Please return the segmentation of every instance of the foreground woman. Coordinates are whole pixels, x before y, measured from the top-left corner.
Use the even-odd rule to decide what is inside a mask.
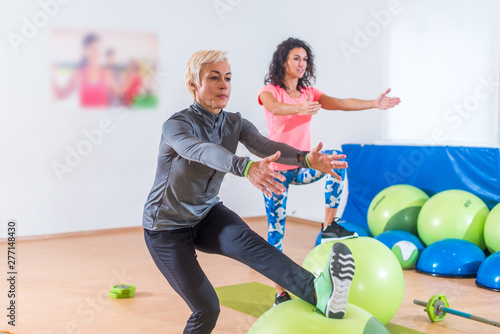
[[[225,172],[248,178],[253,185],[268,195],[283,193],[284,187],[275,179],[283,181],[283,176],[271,170],[270,165],[274,161],[289,165],[315,168],[323,173],[333,174],[332,168],[347,168],[346,162],[337,160],[346,156],[320,154],[321,144],[310,152],[298,150],[285,144],[274,142],[261,135],[252,124],[239,114],[224,111],[231,93],[231,69],[225,52],[208,50],[194,53],[189,60],[186,71],[186,85],[196,101],[190,107],[175,114],[163,124],[156,177],[144,209],[143,225],[146,244],[155,263],[172,287],[185,301],[192,312],[183,333],[210,333],[215,326],[220,309],[218,299],[214,289],[196,259],[196,250],[228,256],[247,265],[316,307],[330,318],[342,318],[345,313],[349,288],[354,274],[354,262],[350,251],[343,243],[336,243],[332,248],[330,260],[322,274],[317,278],[284,255],[249,228],[238,215],[223,205],[217,197]],[[239,157],[234,155],[239,141],[251,151],[263,160],[253,162],[247,157]]]

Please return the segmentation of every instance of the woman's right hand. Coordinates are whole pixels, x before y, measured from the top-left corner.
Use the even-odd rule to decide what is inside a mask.
[[[332,154],[334,155],[323,154],[320,152],[323,146],[321,142],[307,155],[308,162],[310,167],[323,173],[326,173],[331,175],[338,180],[342,180],[341,176],[340,176],[332,169],[344,169],[348,167],[347,161],[341,161],[341,159],[345,159],[347,155],[341,154]]]
[[[262,160],[254,162],[250,165],[248,172],[247,177],[252,184],[258,189],[262,191],[266,196],[271,197],[273,193],[277,195],[280,195],[286,190],[283,185],[275,179],[285,182],[285,177],[279,173],[273,171],[269,164],[275,161],[280,157],[281,154],[278,150],[275,154],[262,159]]]
[[[312,101],[312,97],[311,92],[308,92],[307,96],[303,103],[299,105],[297,105],[297,113],[304,115],[313,115],[317,114],[321,107],[321,105],[316,101]]]

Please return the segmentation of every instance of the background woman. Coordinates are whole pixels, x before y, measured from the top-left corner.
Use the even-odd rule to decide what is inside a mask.
[[[328,110],[342,110],[347,111],[368,109],[372,108],[389,109],[400,103],[400,99],[388,97],[389,89],[374,100],[342,99],[331,97],[311,85],[315,78],[314,56],[310,47],[306,42],[292,37],[279,44],[275,52],[267,74],[265,78],[265,85],[258,93],[259,104],[263,105],[267,123],[269,138],[274,141],[282,142],[302,150],[310,150],[310,124],[312,116],[318,113],[321,108]],[[272,168],[286,179],[282,183],[286,190],[281,194],[264,194],[265,203],[268,222],[268,242],[282,251],[282,242],[285,230],[286,210],[289,184],[298,185],[310,184],[326,176],[325,191],[325,217],[322,232],[322,242],[338,239],[343,239],[357,236],[357,234],[346,230],[338,224],[336,216],[344,184],[345,173],[343,169],[337,170],[332,174],[323,173],[313,169],[273,163]],[[283,288],[277,285],[276,305],[291,298]],[[337,150],[328,150],[321,153],[328,154],[343,154]]]

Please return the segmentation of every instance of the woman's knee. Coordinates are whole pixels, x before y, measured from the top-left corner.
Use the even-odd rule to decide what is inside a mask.
[[[220,307],[219,303],[214,304],[209,306],[210,307],[205,308],[202,310],[201,311],[203,315],[207,320],[207,321],[212,322],[215,324],[219,316],[220,312]]]
[[[185,333],[210,333],[215,326],[220,313],[220,305],[218,304],[208,305],[202,308],[195,309],[191,315],[191,316],[186,327]]]

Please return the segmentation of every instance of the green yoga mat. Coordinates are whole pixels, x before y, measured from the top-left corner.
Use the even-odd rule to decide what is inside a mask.
[[[248,283],[215,288],[215,289],[220,301],[220,304],[248,315],[258,318],[273,306],[275,295],[275,289],[269,286],[255,282]]]
[[[221,305],[254,317],[258,318],[273,306],[275,295],[275,288],[256,282],[249,283],[227,286],[215,288]],[[391,334],[423,334],[423,332],[418,331],[394,324],[390,323],[386,326]]]

